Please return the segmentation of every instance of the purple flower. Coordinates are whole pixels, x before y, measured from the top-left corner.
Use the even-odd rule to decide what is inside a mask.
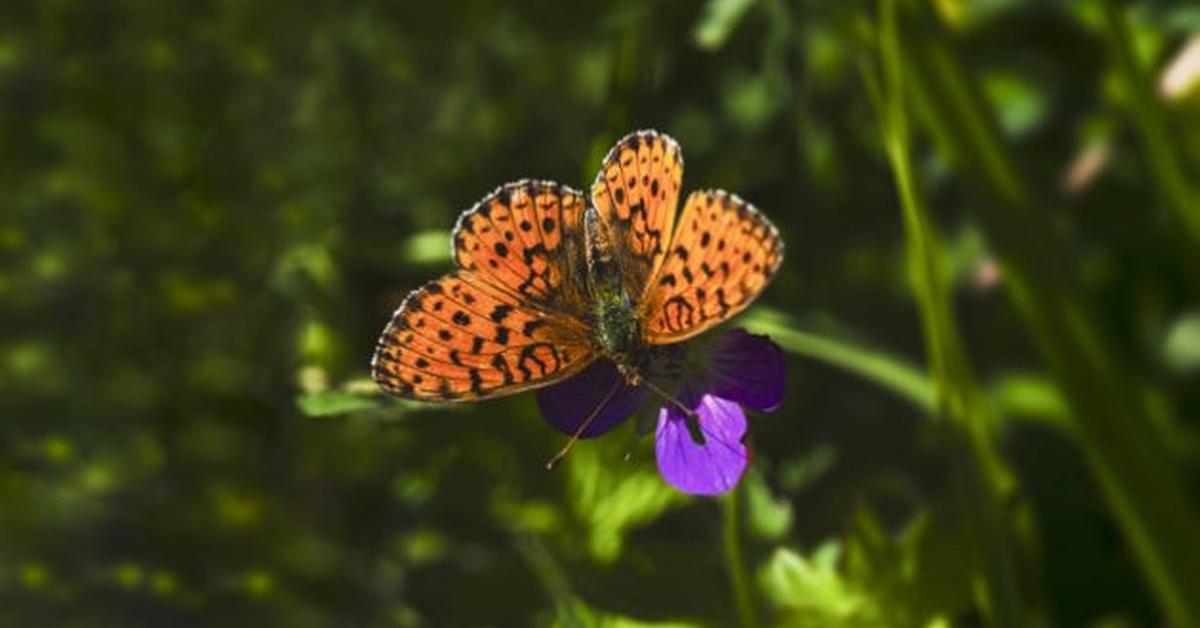
[[[781,348],[764,336],[754,335],[736,328],[713,339],[707,346],[695,342],[655,347],[642,374],[679,403],[668,401],[645,385],[631,387],[610,361],[600,360],[581,373],[557,385],[538,391],[538,400],[542,413],[556,429],[573,436],[592,417],[579,436],[586,439],[604,434],[649,402],[659,406],[655,442],[658,469],[665,480],[683,492],[699,495],[717,495],[731,490],[739,481],[747,466],[749,454],[743,440],[748,427],[744,407],[770,412],[781,403],[785,382],[785,362]],[[685,413],[680,404],[691,412]]]

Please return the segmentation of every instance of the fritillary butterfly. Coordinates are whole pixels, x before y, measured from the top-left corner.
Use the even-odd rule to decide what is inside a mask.
[[[549,181],[524,180],[502,186],[461,215],[452,237],[456,270],[408,294],[382,333],[372,363],[372,376],[385,390],[404,398],[442,402],[483,400],[548,385],[575,374],[600,357],[614,362],[632,385],[637,383],[651,346],[682,342],[741,312],[764,288],[782,264],[783,244],[775,226],[752,205],[719,189],[691,192],[676,218],[683,168],[681,149],[671,137],[654,131],[640,131],[624,137],[608,153],[592,186],[590,208],[581,192]]]

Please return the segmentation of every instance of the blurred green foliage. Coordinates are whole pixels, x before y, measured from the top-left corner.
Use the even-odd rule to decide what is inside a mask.
[[[1043,626],[1187,626],[1200,624],[1200,112],[1200,78],[1184,94],[1160,92],[1156,81],[1200,26],[1200,10],[1188,2],[981,0],[731,0],[586,3],[199,2],[49,0],[0,6],[0,390],[0,625],[565,626]],[[406,291],[449,268],[449,231],[458,212],[502,182],[535,175],[584,188],[614,139],[648,126],[676,136],[687,158],[684,188],[723,187],[754,201],[780,226],[789,254],[778,279],[740,324],[771,336],[791,354],[788,395],[780,411],[753,418],[754,463],[737,495],[720,501],[685,498],[658,479],[651,444],[630,425],[577,447],[558,470],[543,469],[562,438],[544,425],[529,394],[473,406],[435,407],[384,399],[364,376],[377,334]]]

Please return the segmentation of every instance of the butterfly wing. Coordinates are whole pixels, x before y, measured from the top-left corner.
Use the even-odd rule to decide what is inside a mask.
[[[581,316],[586,310],[583,253],[579,226],[585,203],[581,193],[556,183],[526,180],[502,186],[461,215],[453,236],[453,256],[460,269],[411,293],[396,312],[379,340],[372,366],[373,377],[383,388],[401,397],[435,401],[477,401],[551,384],[580,370],[594,359],[588,329]]]
[[[592,203],[614,232],[621,267],[631,294],[641,295],[649,277],[653,276],[663,260],[678,204],[683,170],[682,154],[678,145],[672,137],[653,131],[638,131],[623,138],[607,154],[591,190]]]
[[[381,335],[372,363],[372,376],[385,390],[405,398],[432,401],[478,401],[549,384],[576,373],[594,359],[585,329],[580,322],[530,307],[490,285],[487,279],[470,271],[458,271],[431,282],[408,295]]]
[[[585,286],[581,224],[585,203],[583,195],[569,187],[546,181],[523,180],[500,187],[461,215],[453,235],[453,256],[459,268],[474,273],[477,277],[521,302],[542,310],[578,318],[586,311]]]
[[[650,344],[676,343],[696,335],[737,314],[752,302],[772,278],[782,262],[784,246],[776,227],[754,207],[735,195],[716,190],[693,192],[686,201],[665,258],[646,290],[641,306],[644,335]]]

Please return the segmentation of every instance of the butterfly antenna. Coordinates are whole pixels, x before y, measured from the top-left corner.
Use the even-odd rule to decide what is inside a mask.
[[[599,414],[600,411],[615,394],[620,387],[621,382],[617,381],[613,386],[571,436],[565,444],[546,464],[546,469],[551,470],[561,461],[580,438],[582,434],[592,423]]]
[[[652,381],[643,377],[640,383],[644,384],[651,390],[668,402],[676,406],[686,417],[697,420],[698,416],[695,411],[689,408],[676,398],[662,389]]]
[[[695,443],[702,446],[706,443],[705,437],[700,427],[699,422],[700,417],[695,411],[689,408],[676,398],[663,390],[653,382],[649,380],[642,379],[640,383],[644,383],[649,389],[657,394],[670,403],[676,406],[685,416],[685,421],[690,436]]]

